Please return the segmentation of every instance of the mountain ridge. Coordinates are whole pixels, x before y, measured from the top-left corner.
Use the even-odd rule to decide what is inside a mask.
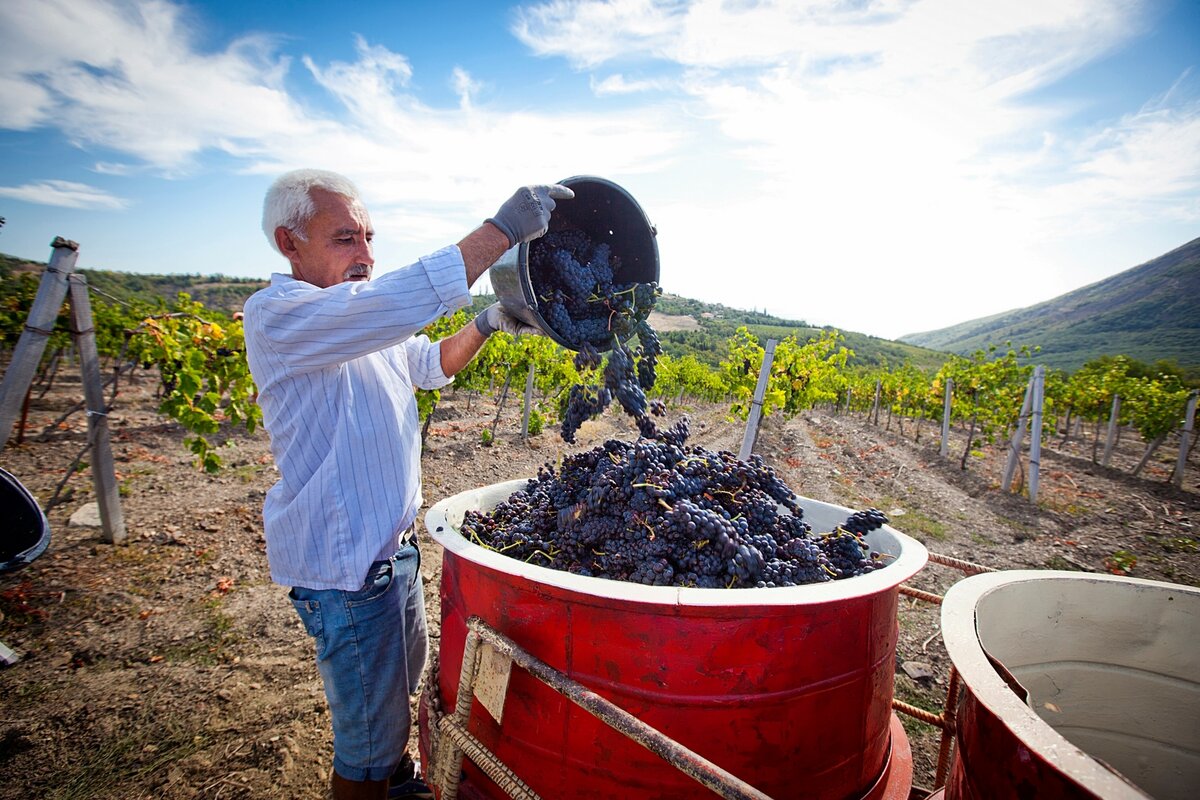
[[[992,344],[1026,345],[1040,348],[1035,360],[1050,367],[1072,370],[1102,355],[1124,355],[1143,362],[1172,361],[1188,369],[1200,366],[1200,237],[1158,257],[1101,280],[1040,303],[963,322],[945,328],[903,335],[896,341],[966,355]]]

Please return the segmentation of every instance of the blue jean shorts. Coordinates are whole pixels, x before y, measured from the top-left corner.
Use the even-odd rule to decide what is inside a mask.
[[[316,658],[331,713],[335,772],[351,781],[387,780],[407,747],[411,726],[410,695],[416,692],[427,658],[428,644],[419,551],[415,543],[404,544],[390,559],[372,563],[362,588],[355,591],[321,590],[293,587],[289,595],[306,629],[315,642]]]

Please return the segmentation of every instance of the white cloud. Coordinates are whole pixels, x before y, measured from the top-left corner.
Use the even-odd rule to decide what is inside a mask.
[[[45,180],[40,182],[28,183],[18,186],[0,187],[0,196],[8,197],[26,202],[59,207],[83,209],[118,210],[126,208],[129,204],[127,200],[95,187],[80,183],[60,180]]]
[[[517,185],[586,173],[614,178],[632,191],[659,227],[664,282],[671,291],[746,307],[769,306],[775,312],[893,336],[1035,301],[1028,287],[1051,287],[1067,244],[1117,235],[1151,219],[1200,221],[1200,114],[1186,75],[1140,109],[1075,130],[1067,107],[1028,104],[1026,94],[1122,47],[1143,29],[1145,10],[1137,0],[884,0],[872,3],[702,0],[555,1],[518,7],[512,31],[537,57],[559,59],[588,74],[596,110],[558,111],[549,103],[502,109],[485,102],[496,78],[457,67],[445,75],[416,75],[410,58],[364,35],[356,38],[353,59],[326,63],[307,55],[293,65],[270,36],[246,36],[216,50],[201,47],[190,12],[166,0],[21,0],[0,5],[0,127],[25,131],[58,128],[82,148],[98,150],[95,172],[115,176],[154,171],[174,177],[198,169],[209,152],[225,153],[246,173],[264,176],[301,165],[337,169],[359,180],[384,246],[439,246],[489,216]],[[45,197],[88,197],[88,186],[46,182],[3,190]],[[416,87],[440,84],[452,87],[456,100],[444,107],[429,105]],[[93,204],[125,202],[93,189]],[[316,102],[296,89],[302,84],[325,94]]]
[[[353,62],[322,63],[303,57],[304,73],[343,107],[325,114],[288,92],[285,82],[291,63],[275,52],[270,37],[242,37],[218,52],[200,50],[185,8],[163,1],[46,0],[0,5],[0,125],[13,129],[58,128],[81,147],[110,149],[172,177],[194,171],[205,152],[218,151],[239,159],[247,173],[273,174],[288,168],[317,165],[370,179],[361,181],[378,217],[416,221],[437,213],[461,232],[485,219],[520,184],[553,180],[584,171],[606,174],[649,170],[676,146],[682,135],[661,112],[612,114],[557,114],[552,111],[501,111],[478,105],[474,98],[481,84],[461,68],[446,76],[461,98],[457,108],[432,108],[411,92],[412,66],[406,57],[359,35]],[[443,226],[426,224],[395,234],[423,240]],[[102,160],[95,169],[108,175],[134,168]]]
[[[135,3],[40,0],[5,4],[0,7],[0,72],[6,82],[19,85],[32,95],[35,86],[43,91],[34,103],[17,96],[21,129],[55,126],[80,145],[104,147],[133,155],[166,171],[188,170],[200,151],[233,142],[252,147],[273,137],[313,132],[279,82],[287,62],[271,57],[271,41],[258,37],[241,38],[221,52],[203,53],[196,49],[185,10],[164,0]]]
[[[693,268],[683,277],[709,300],[739,296],[738,306],[763,306],[763,281],[729,281],[727,271],[764,277],[778,312],[890,335],[938,326],[1044,299],[1059,270],[1063,241],[1154,216],[1199,220],[1200,133],[1195,104],[1181,104],[1176,86],[1164,95],[1174,106],[1143,111],[1081,133],[1065,125],[1067,110],[1025,103],[1024,95],[1118,49],[1143,29],[1143,12],[1136,2],[1078,0],[966,3],[956,0],[853,4],[838,2],[612,2],[551,2],[524,9],[513,32],[539,54],[557,55],[591,71],[635,62],[677,67],[678,88],[691,98],[688,111],[719,129],[722,178],[720,198],[665,197],[658,214],[664,263],[712,265],[712,275]],[[591,83],[596,94],[622,86],[618,77]],[[889,322],[898,316],[921,323]],[[695,234],[675,238],[672,229]]]
[[[619,95],[649,92],[673,88],[666,81],[662,80],[639,79],[629,80],[624,75],[617,73],[600,80],[590,79],[590,87],[595,95],[599,97],[607,95]]]

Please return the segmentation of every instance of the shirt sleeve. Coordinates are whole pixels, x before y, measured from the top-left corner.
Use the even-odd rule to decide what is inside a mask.
[[[371,281],[342,283],[323,289],[298,280],[289,281],[257,305],[259,331],[288,372],[300,372],[339,364],[401,343],[420,332],[430,321],[470,304],[465,268],[458,247],[451,246]],[[434,347],[437,375],[446,380]]]
[[[418,335],[404,341],[404,350],[407,360],[409,374],[414,387],[427,390],[438,389],[453,382],[453,377],[445,375],[441,365],[440,342],[431,342],[426,335]]]

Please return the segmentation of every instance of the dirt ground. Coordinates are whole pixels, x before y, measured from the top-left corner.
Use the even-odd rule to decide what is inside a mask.
[[[128,540],[122,547],[106,544],[97,528],[70,526],[71,515],[93,499],[89,472],[77,473],[66,485],[68,499],[49,510],[53,539],[46,553],[22,571],[0,576],[0,640],[23,656],[0,674],[0,798],[321,798],[325,793],[332,755],[327,712],[309,641],[281,589],[268,581],[260,505],[276,475],[265,434],[231,436],[223,455],[227,467],[217,476],[200,473],[181,444],[182,431],[155,414],[154,379],[145,373],[138,383],[124,386],[109,417]],[[952,431],[949,458],[939,456],[935,429],[872,425],[860,415],[842,417],[814,411],[790,420],[768,418],[755,448],[800,495],[857,508],[879,507],[895,526],[937,553],[996,568],[1047,568],[1104,572],[1124,565],[1136,577],[1200,586],[1200,467],[1194,453],[1181,490],[1167,484],[1179,443],[1169,440],[1139,479],[1128,475],[1143,450],[1136,434],[1125,432],[1110,469],[1092,464],[1090,437],[1043,449],[1039,503],[997,490],[1004,454],[990,447],[970,456],[966,472],[958,468],[966,433]],[[491,447],[480,443],[496,412],[491,400],[446,394],[431,426],[424,463],[426,506],[460,491],[531,474],[566,450],[554,429],[522,442],[517,409],[507,410]],[[0,453],[0,463],[47,504],[86,439],[86,419],[77,413],[38,440],[42,429],[83,396],[78,381],[60,376],[52,391],[31,401],[27,438]],[[925,663],[933,677],[914,680],[897,667],[896,697],[935,712],[941,711],[950,664],[938,636],[938,606],[901,595],[897,664]],[[692,414],[692,443],[737,452],[744,426],[726,420],[724,407],[671,406],[670,415]],[[918,786],[932,787],[940,731],[905,716]],[[625,417],[611,413],[584,426],[573,449],[590,449],[607,438],[635,436]],[[431,628],[437,633],[441,549],[423,533],[424,574]],[[941,595],[962,573],[931,563],[908,584]]]

